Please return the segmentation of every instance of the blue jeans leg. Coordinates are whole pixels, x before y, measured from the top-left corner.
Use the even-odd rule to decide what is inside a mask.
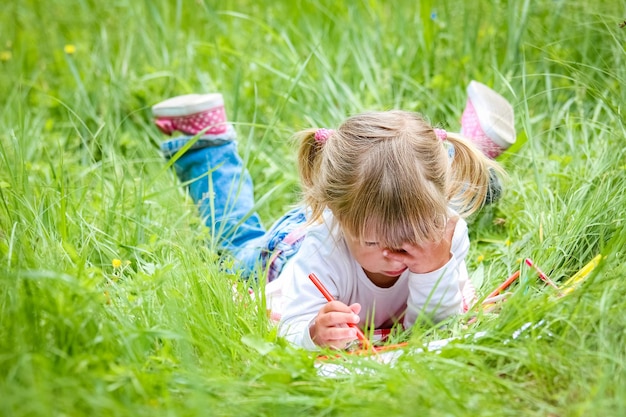
[[[265,232],[258,215],[253,209],[254,205],[253,184],[250,176],[237,152],[236,142],[234,140],[218,146],[211,146],[188,151],[177,160],[174,165],[180,180],[188,184],[189,194],[198,207],[199,211],[211,233],[217,250],[227,250],[242,261],[239,266],[249,270],[243,271],[248,275],[259,257],[261,244]]]

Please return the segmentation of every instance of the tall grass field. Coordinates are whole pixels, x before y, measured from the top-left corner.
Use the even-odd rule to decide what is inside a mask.
[[[0,416],[626,416],[626,215],[626,48],[626,6],[619,1],[549,0],[491,1],[171,0],[57,1],[15,0],[3,3],[0,23]],[[248,298],[248,286],[261,295],[263,283],[245,282],[220,266],[214,240],[173,170],[160,155],[159,144],[166,137],[153,125],[150,106],[173,95],[219,91],[224,95],[228,117],[237,127],[240,152],[254,180],[258,211],[267,227],[300,200],[293,133],[307,127],[334,127],[352,113],[397,108],[420,112],[435,125],[457,132],[471,79],[490,85],[514,105],[517,143],[498,159],[508,173],[503,199],[469,219],[472,246],[466,263],[480,296],[486,295],[516,270],[522,271],[507,300],[493,312],[458,316],[436,327],[418,326],[401,337],[409,346],[394,363],[339,353],[331,361],[341,370],[331,375],[322,372],[316,354],[288,345],[267,317],[264,297]],[[599,254],[602,260],[578,288],[562,298],[521,261],[528,257],[560,286]],[[438,351],[424,349],[427,343],[444,338],[456,338]]]

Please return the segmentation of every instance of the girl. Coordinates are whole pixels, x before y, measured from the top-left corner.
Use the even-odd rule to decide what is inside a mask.
[[[272,317],[278,320],[280,334],[295,344],[311,350],[324,346],[342,349],[357,338],[356,330],[350,324],[369,329],[386,329],[398,324],[410,329],[419,315],[437,322],[462,311],[471,301],[473,292],[464,261],[469,248],[466,222],[462,219],[493,199],[489,184],[497,184],[495,173],[501,168],[462,136],[435,129],[417,114],[398,110],[366,113],[350,117],[335,130],[313,129],[299,133],[299,168],[305,204],[287,213],[266,233],[253,209],[252,182],[236,151],[234,128],[227,124],[221,94],[179,96],[153,106],[157,126],[167,134],[177,131],[190,135],[164,142],[162,149],[167,158],[176,155],[175,168],[180,179],[189,185],[189,191],[217,242],[218,249],[232,253],[243,275],[262,274],[267,277],[266,293]],[[478,129],[482,135],[491,131],[491,140],[498,133],[511,143],[512,112],[498,123],[505,129]],[[328,302],[307,276],[316,274],[335,300]],[[501,112],[501,100],[486,101],[498,104],[474,109],[474,114]],[[483,98],[505,100],[484,85]],[[483,126],[476,116],[476,126]]]

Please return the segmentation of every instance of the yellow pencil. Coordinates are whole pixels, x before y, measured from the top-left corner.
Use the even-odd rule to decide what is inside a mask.
[[[595,268],[599,263],[602,257],[601,253],[595,257],[575,274],[569,279],[565,282],[561,288],[561,295],[565,295],[569,293],[575,289],[576,285],[583,281]]]

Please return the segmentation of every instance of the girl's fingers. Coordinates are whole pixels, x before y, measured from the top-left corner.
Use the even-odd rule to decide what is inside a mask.
[[[361,306],[359,303],[355,303],[349,306],[349,307],[352,311],[355,314],[359,314],[361,310]]]
[[[348,306],[340,301],[333,301],[326,304],[320,311],[315,321],[311,334],[316,344],[324,346],[330,346],[334,348],[343,349],[350,343],[357,339],[357,330],[353,327],[349,327],[357,324],[360,320],[358,313],[361,309],[361,305],[357,303]]]
[[[327,314],[318,316],[318,319],[312,329],[311,336],[315,343],[321,346],[328,346],[339,349],[343,349],[350,343],[357,339],[357,332],[355,328],[349,326],[345,323],[337,325],[332,325],[328,326],[325,322],[329,318],[331,322],[335,321],[332,318],[344,313],[329,313]]]
[[[331,327],[325,329],[320,336],[325,340],[329,342],[331,341],[336,342],[349,342],[357,338],[356,331],[354,328],[348,327]]]
[[[316,322],[325,327],[333,327],[352,324],[356,324],[360,321],[360,317],[356,314],[351,311],[349,313],[339,312],[331,312],[318,315]]]
[[[334,300],[327,303],[321,308],[320,313],[340,312],[347,313],[351,313],[353,312],[350,307],[351,306],[347,306],[344,302]]]
[[[412,257],[406,249],[404,250],[408,253],[404,253],[387,250],[384,250],[382,255],[392,260],[406,264],[411,257]]]

